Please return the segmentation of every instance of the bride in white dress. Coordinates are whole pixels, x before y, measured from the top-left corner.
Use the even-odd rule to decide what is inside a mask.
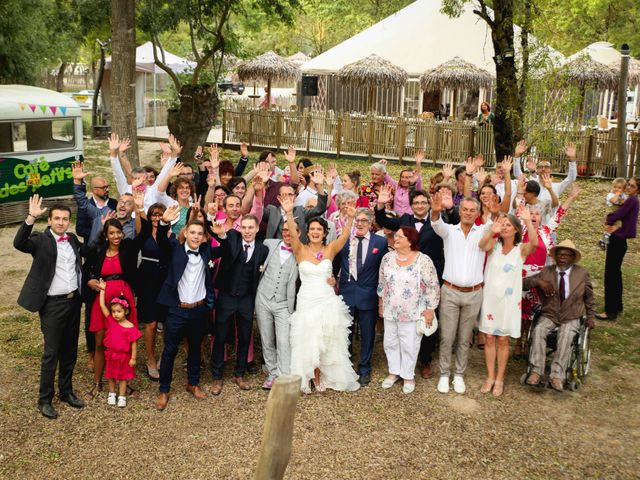
[[[283,199],[281,205],[286,214],[288,227],[291,233],[293,252],[299,265],[299,276],[301,280],[301,287],[297,296],[296,310],[290,318],[291,364],[290,374],[302,377],[301,388],[304,393],[311,393],[310,380],[312,380],[317,391],[323,391],[327,388],[339,391],[355,391],[360,387],[357,373],[353,370],[349,355],[349,346],[348,335],[352,320],[347,307],[341,297],[337,296],[328,281],[332,274],[332,261],[348,240],[355,215],[355,208],[350,207],[348,213],[348,222],[337,239],[325,246],[328,229],[326,221],[320,218],[311,219],[307,223],[308,244],[301,243],[297,226],[292,214],[293,204],[292,199]]]

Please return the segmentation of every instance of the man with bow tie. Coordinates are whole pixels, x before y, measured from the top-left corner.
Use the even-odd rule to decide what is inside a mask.
[[[225,225],[214,221],[212,227],[214,234],[221,246],[214,248],[214,257],[221,258],[220,267],[216,281],[216,287],[219,291],[214,329],[215,336],[211,362],[213,381],[211,392],[215,395],[221,394],[223,383],[224,353],[225,340],[233,324],[234,314],[236,319],[238,345],[234,373],[234,380],[241,390],[249,390],[250,386],[244,377],[247,371],[249,345],[252,334],[254,303],[260,274],[263,270],[269,251],[256,237],[259,225],[258,219],[252,214],[243,215],[239,232],[232,229],[225,233]]]
[[[378,304],[378,297],[377,292],[380,264],[387,251],[387,240],[383,237],[370,233],[373,217],[370,208],[359,208],[356,212],[354,223],[355,227],[349,241],[345,245],[334,261],[334,265],[339,269],[339,293],[349,308],[351,315],[359,322],[361,343],[358,381],[362,387],[371,382],[371,363],[375,339],[375,325],[377,320]]]
[[[49,211],[48,222],[49,227],[42,233],[32,233],[34,222],[48,209],[42,207],[42,198],[37,194],[29,199],[29,213],[16,234],[13,246],[20,251],[32,255],[33,262],[18,299],[18,304],[29,311],[39,313],[41,328],[44,339],[44,349],[41,361],[41,368],[38,409],[45,417],[55,419],[59,415],[52,404],[54,395],[55,373],[58,368],[59,400],[75,408],[84,408],[84,402],[76,397],[72,389],[72,378],[77,356],[81,302],[79,290],[81,283],[81,257],[87,253],[74,234],[66,232],[70,224],[71,210],[65,205],[53,205]]]
[[[296,284],[298,277],[298,269],[295,257],[292,252],[291,241],[291,235],[287,223],[282,226],[282,239],[265,239],[264,244],[269,251],[257,290],[255,309],[258,326],[260,332],[264,364],[267,376],[262,386],[264,390],[270,390],[277,376],[289,374],[290,370],[290,330],[289,317],[294,312],[296,296]]]

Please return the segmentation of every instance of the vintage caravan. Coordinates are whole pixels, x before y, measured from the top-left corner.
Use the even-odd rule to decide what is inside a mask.
[[[22,220],[27,211],[27,199],[36,192],[47,199],[64,197],[69,198],[72,194],[72,183],[71,162],[83,159],[83,138],[81,110],[75,101],[60,93],[42,88],[20,85],[0,85],[0,225]]]

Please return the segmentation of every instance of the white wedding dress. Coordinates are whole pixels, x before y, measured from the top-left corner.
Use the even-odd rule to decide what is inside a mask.
[[[360,387],[357,375],[353,368],[349,357],[348,342],[349,327],[353,323],[348,308],[327,282],[332,273],[332,262],[328,259],[324,259],[318,265],[305,260],[299,263],[299,274],[301,281],[301,287],[297,296],[297,308],[290,318],[291,362],[291,374],[302,377],[301,388],[306,393],[310,393],[309,383],[314,377],[314,368],[320,368],[320,389],[328,388],[339,391],[355,391]]]

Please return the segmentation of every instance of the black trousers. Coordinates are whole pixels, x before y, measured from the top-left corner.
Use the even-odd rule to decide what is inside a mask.
[[[421,342],[419,353],[420,365],[425,366],[431,363],[433,355],[439,343],[439,329],[430,336],[423,336]]]
[[[84,330],[86,343],[86,348],[88,353],[94,353],[96,349],[95,333],[89,330],[90,326],[90,318],[91,314],[92,302],[85,302],[85,314],[84,316],[85,326]]]
[[[622,302],[623,288],[621,266],[627,250],[627,240],[619,237],[615,235],[611,235],[609,244],[606,253],[604,280],[605,306],[605,311],[608,317],[616,317],[623,309],[623,300]]]
[[[58,367],[58,379],[59,395],[64,396],[72,393],[72,377],[77,357],[81,303],[79,292],[75,292],[73,298],[62,298],[48,297],[39,313],[42,333],[44,338],[44,350],[41,361],[41,370],[39,394],[39,403],[51,403],[54,396],[55,374]]]
[[[252,333],[255,293],[239,296],[234,296],[221,291],[218,300],[214,329],[215,339],[210,364],[214,381],[223,379],[224,361],[224,352],[225,342],[230,331],[234,326],[234,314],[236,321],[238,342],[234,372],[234,376],[241,377],[245,375],[247,368],[249,345]]]

